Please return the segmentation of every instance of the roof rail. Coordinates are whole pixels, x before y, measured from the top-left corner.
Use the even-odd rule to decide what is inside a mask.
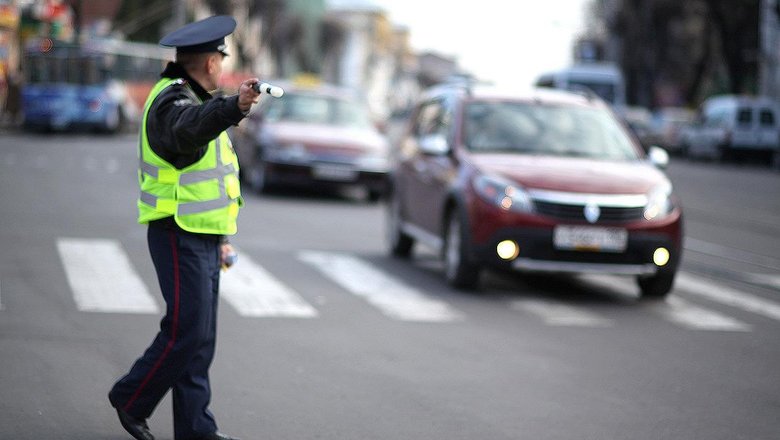
[[[584,85],[572,85],[570,91],[583,96],[589,100],[587,101],[602,100],[591,88]]]
[[[454,88],[461,88],[471,95],[473,87],[480,85],[493,85],[493,82],[478,79],[470,74],[453,74],[446,78],[443,82],[436,86],[436,88],[441,88],[445,89]]]

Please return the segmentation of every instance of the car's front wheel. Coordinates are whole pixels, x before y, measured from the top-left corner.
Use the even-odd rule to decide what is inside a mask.
[[[247,172],[247,176],[249,185],[252,190],[257,193],[262,193],[267,190],[268,186],[267,166],[262,160],[256,159]]]
[[[100,131],[105,133],[112,134],[118,133],[122,128],[123,120],[123,116],[120,106],[115,107],[110,109],[106,112],[105,118],[100,127]]]
[[[414,243],[414,239],[402,231],[401,225],[400,201],[395,196],[391,196],[388,202],[386,224],[386,238],[390,254],[397,257],[408,258],[411,254]]]
[[[448,219],[443,250],[443,255],[445,270],[445,277],[450,284],[458,288],[469,289],[475,288],[479,282],[480,266],[469,261],[468,251],[469,235],[457,212],[453,212]]]
[[[666,297],[671,290],[674,282],[675,272],[663,272],[650,276],[641,276],[637,277],[637,282],[640,288],[640,294],[642,299],[662,299]]]

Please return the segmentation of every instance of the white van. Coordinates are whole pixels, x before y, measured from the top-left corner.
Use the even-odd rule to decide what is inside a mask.
[[[584,89],[589,89],[605,101],[612,105],[614,109],[620,112],[624,109],[626,101],[625,94],[625,83],[622,73],[616,64],[605,62],[588,63],[576,64],[570,67],[554,72],[547,73],[539,76],[535,83],[536,87],[545,87],[576,91]]]
[[[766,157],[773,157],[775,161],[780,160],[780,115],[777,102],[767,97],[758,97],[731,95],[722,95],[709,98],[700,107],[696,121],[684,131],[682,141],[683,153],[692,158],[703,158],[723,161],[733,157],[752,155],[762,155]]]

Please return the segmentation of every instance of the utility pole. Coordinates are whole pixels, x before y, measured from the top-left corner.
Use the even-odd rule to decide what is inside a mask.
[[[173,0],[172,10],[172,14],[170,19],[162,28],[162,34],[164,35],[177,29],[185,25],[186,23],[186,12],[187,0]]]
[[[780,32],[778,28],[780,25],[780,0],[761,0],[759,15],[760,30],[759,85],[759,94],[768,96],[780,102],[780,65],[779,61],[780,55]]]

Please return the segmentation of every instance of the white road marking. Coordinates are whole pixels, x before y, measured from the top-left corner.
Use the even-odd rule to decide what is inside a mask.
[[[0,288],[0,311],[4,310],[4,307],[2,303],[2,299],[1,292],[2,291]]]
[[[670,294],[665,301],[650,302],[646,307],[658,314],[663,318],[673,323],[688,328],[699,330],[726,331],[750,331],[750,326],[730,317],[709,309],[695,305],[683,300],[678,295]],[[638,288],[634,283],[621,282],[615,277],[593,275],[582,278],[592,283],[607,286],[612,290],[631,296],[639,295]],[[684,274],[680,271],[677,276],[677,281]]]
[[[299,294],[286,286],[262,267],[254,262],[245,254],[241,254],[237,263],[232,267],[220,275],[220,294],[241,316],[260,317],[276,317],[309,318],[315,317],[319,314],[311,305],[301,298]]]
[[[743,279],[749,283],[761,285],[775,289],[780,291],[780,276],[768,274],[756,273],[744,273]]]
[[[738,261],[772,269],[780,269],[780,259],[758,254],[735,248],[721,245],[689,237],[685,237],[684,248],[691,251],[716,256],[734,261]]]
[[[780,304],[765,299],[758,296],[754,295],[721,285],[713,281],[683,272],[677,274],[675,285],[676,289],[681,289],[691,294],[700,296],[709,300],[744,310],[750,312],[775,320],[780,321]]]
[[[78,310],[90,312],[129,313],[158,313],[158,306],[143,282],[134,269],[119,242],[114,240],[62,238],[57,240],[57,246]]]
[[[669,296],[665,301],[651,304],[646,306],[666,319],[681,326],[697,330],[722,331],[750,331],[750,326],[735,319],[707,309],[692,304],[676,296]]]
[[[446,303],[424,294],[394,277],[388,275],[374,266],[359,259],[345,254],[313,251],[301,251],[299,255],[299,259],[313,266],[324,275],[354,294],[361,297],[382,311],[385,315],[398,320],[428,322],[445,322],[463,319],[462,314],[453,309]]]
[[[591,327],[596,328],[611,327],[614,321],[602,317],[597,314],[579,307],[574,307],[552,299],[523,299],[521,300],[513,300],[510,304],[511,308],[527,312],[537,316],[543,320],[547,325],[556,326],[579,327]]]

